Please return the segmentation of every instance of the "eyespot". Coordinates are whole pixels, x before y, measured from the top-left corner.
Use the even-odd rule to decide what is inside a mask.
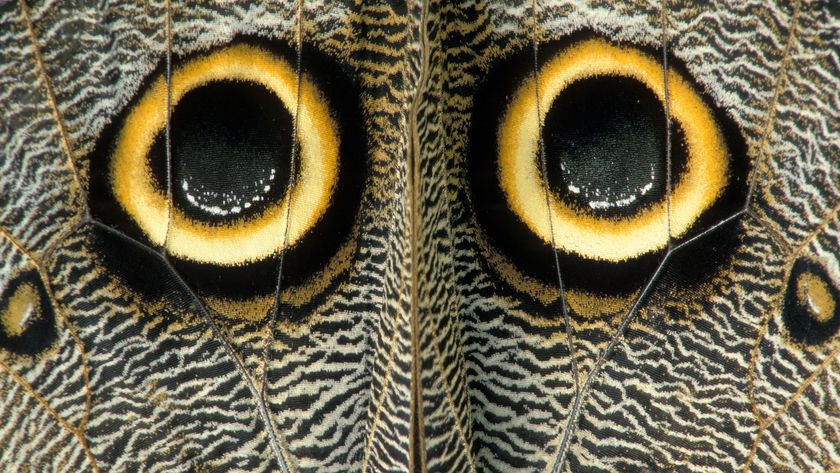
[[[783,320],[790,336],[795,341],[807,344],[816,344],[824,342],[836,335],[840,329],[840,293],[823,265],[818,262],[808,258],[803,257],[796,260],[791,268],[785,292],[782,313]]]
[[[318,279],[322,274],[332,278],[348,265],[347,251],[365,177],[364,137],[355,86],[341,66],[311,47],[304,47],[302,69],[298,75],[295,50],[278,43],[240,38],[230,45],[173,59],[169,95],[171,114],[169,130],[171,169],[167,169],[166,128],[167,81],[163,66],[151,74],[134,99],[103,132],[91,157],[91,207],[94,217],[154,247],[164,247],[174,265],[202,295],[219,307],[244,306],[237,301],[272,300],[279,255],[284,254],[284,282],[302,304],[328,284]],[[167,182],[171,175],[172,202],[167,202]]]
[[[744,144],[734,123],[707,97],[676,58],[669,57],[667,100],[660,52],[583,33],[539,46],[540,56],[535,69],[533,52],[529,50],[496,63],[477,92],[470,137],[469,176],[477,222],[489,241],[485,252],[499,251],[521,271],[543,284],[556,285],[556,270],[552,253],[555,248],[568,283],[590,294],[629,294],[635,292],[658,263],[670,240],[680,241],[735,213],[743,204],[746,193],[747,160]],[[501,271],[507,279],[518,277],[510,271]],[[670,120],[670,137],[665,124]]]
[[[50,298],[42,280],[36,271],[31,269],[21,272],[14,276],[0,294],[0,347],[16,355],[33,356],[41,353],[51,345],[57,338],[55,313]]]
[[[810,272],[804,272],[797,277],[796,286],[796,295],[797,303],[801,306],[807,308],[808,312],[813,320],[818,323],[824,323],[833,319],[836,311],[836,303],[829,286],[824,279]]]
[[[665,95],[662,66],[650,56],[631,48],[612,45],[603,40],[593,39],[577,44],[559,53],[539,69],[539,85],[533,77],[526,80],[516,93],[499,127],[499,180],[510,206],[521,220],[540,238],[562,250],[576,253],[586,258],[613,261],[626,260],[666,246],[668,237],[664,189],[666,170],[664,147]],[[674,236],[683,235],[702,212],[712,205],[726,185],[729,163],[727,147],[710,109],[679,73],[669,69],[669,107],[675,124],[682,132],[687,153],[682,172],[677,176],[671,198],[671,231]],[[542,176],[540,172],[539,133],[542,133],[549,176]],[[550,186],[549,199],[553,234],[552,238],[545,200],[545,186]]]
[[[149,161],[165,162],[165,157],[150,155],[166,124],[166,84],[164,76],[157,78],[129,114],[116,142],[111,168],[111,181],[116,199],[154,244],[162,246],[166,237],[167,249],[172,255],[198,262],[231,265],[263,259],[281,250],[287,227],[286,200],[292,198],[286,244],[292,246],[322,216],[331,196],[337,178],[339,137],[330,110],[308,78],[302,76],[299,120],[300,132],[300,174],[289,194],[280,196],[276,190],[286,186],[281,169],[287,170],[291,154],[291,123],[298,107],[296,70],[292,64],[261,49],[247,45],[237,45],[187,62],[173,72],[171,79],[172,126],[172,154],[175,165],[174,204],[168,238],[166,234],[168,214],[166,191],[154,177]]]

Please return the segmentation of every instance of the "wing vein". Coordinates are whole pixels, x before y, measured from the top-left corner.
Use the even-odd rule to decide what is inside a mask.
[[[210,329],[214,337],[222,346],[227,356],[233,361],[244,380],[252,396],[256,400],[259,415],[264,424],[269,436],[269,443],[282,471],[286,473],[292,473],[285,445],[277,432],[264,400],[261,396],[252,377],[248,374],[244,364],[217,325],[198,296],[172,265],[168,258],[151,247],[129,236],[122,232],[96,220],[92,220],[91,224],[111,234],[118,236],[161,260],[168,269],[178,284],[190,297],[196,305],[204,321]]]
[[[669,31],[667,0],[663,0],[661,11],[662,33],[662,52],[664,99],[665,121],[665,142],[666,164],[666,208],[667,230],[667,247],[669,251],[673,244],[671,226],[672,170],[671,118],[670,113],[669,67],[668,62]]]
[[[473,456],[471,450],[471,446],[468,441],[454,402],[451,393],[451,389],[447,378],[444,374],[443,359],[436,336],[435,336],[434,346],[438,367],[441,373],[441,379],[444,385],[444,390],[448,403],[449,408],[452,412],[455,422],[455,426],[461,441],[465,447],[465,453],[472,472],[477,472]],[[430,318],[435,326],[435,334],[439,333],[435,321],[431,316]]]
[[[749,454],[742,469],[744,473],[748,472],[763,438],[769,427],[797,401],[801,396],[833,363],[837,359],[837,355],[840,354],[840,348],[834,348],[829,354],[811,374],[809,377],[802,382],[794,393],[769,418],[759,423],[759,428],[755,435]]]
[[[614,332],[607,346],[599,355],[589,374],[586,378],[579,394],[575,399],[556,455],[553,463],[552,472],[559,473],[563,469],[568,449],[578,424],[581,406],[585,401],[591,386],[600,373],[606,360],[610,357],[627,328],[634,318],[642,302],[653,288],[660,275],[673,255],[678,251],[688,246],[710,233],[745,214],[745,210],[741,210],[715,224],[691,238],[678,244],[668,251],[635,301]]]
[[[770,102],[767,111],[767,116],[764,128],[761,135],[758,150],[758,156],[750,177],[745,207],[749,207],[759,174],[769,159],[769,146],[770,136],[775,126],[777,107],[782,90],[787,77],[787,71],[792,60],[791,52],[797,38],[799,16],[801,11],[801,0],[795,0],[793,4],[793,13],[791,19],[791,24],[778,73],[777,72]]]
[[[172,178],[173,174],[172,169],[171,122],[171,114],[172,110],[171,99],[172,61],[172,10],[171,0],[165,0],[165,25],[166,55],[165,60],[166,68],[165,72],[166,88],[166,93],[165,104],[166,110],[165,119],[164,140],[166,160],[166,191],[167,213],[164,237],[161,247],[162,254],[166,254],[168,241],[171,229],[173,205]]]
[[[64,427],[77,437],[94,470],[98,472],[98,467],[84,435],[92,406],[92,392],[90,388],[90,380],[87,353],[74,325],[65,315],[58,302],[53,291],[45,266],[10,233],[0,226],[0,235],[14,246],[36,270],[45,287],[51,303],[54,307],[60,321],[67,329],[76,349],[79,353],[81,362],[81,372],[85,394],[85,403],[83,407],[82,417],[77,426],[70,426],[47,402],[37,391],[8,365],[2,359],[0,362],[9,375],[40,403]]]
[[[435,348],[438,366],[441,373],[448,402],[453,415],[460,438],[465,448],[465,453],[472,472],[476,472],[475,462],[471,444],[467,436],[466,428],[472,428],[470,421],[471,404],[469,395],[465,395],[465,400],[468,426],[463,426],[452,396],[452,389],[447,378],[444,374],[441,351],[436,342]],[[449,244],[449,266],[453,279],[457,278],[457,272],[455,267],[456,253],[455,238],[452,231],[454,220],[452,208],[452,203],[457,201],[456,196],[451,192],[449,183],[454,182],[452,168],[444,163],[445,188],[449,201],[447,207],[447,220],[451,223],[446,228],[446,233]],[[453,313],[456,323],[458,339],[455,345],[457,352],[456,364],[457,376],[466,382],[462,345],[461,322],[460,311],[456,309]],[[438,83],[438,99],[433,103],[438,104],[444,103],[443,78]],[[454,290],[457,300],[456,308],[460,308],[463,298],[459,284],[454,284]],[[445,129],[441,118],[443,114],[438,109],[435,115],[439,131]],[[433,315],[428,314],[433,325],[435,334],[439,333],[439,329]],[[448,68],[444,77],[449,77]],[[449,30],[444,30],[444,35],[448,34]]]
[[[750,403],[753,416],[760,426],[767,420],[761,417],[758,408],[758,403],[755,397],[755,373],[757,366],[760,345],[767,333],[772,316],[776,313],[783,296],[783,292],[779,292],[773,302],[774,309],[767,312],[757,335],[751,351],[750,360],[750,364],[747,375],[747,392]],[[821,233],[829,224],[832,218],[840,212],[840,204],[829,211],[818,225],[793,248],[786,257],[787,263],[785,272],[789,273],[793,261],[801,255],[815,237]],[[756,221],[763,222],[760,218],[752,213],[746,212]]]
[[[60,136],[60,144],[67,159],[67,165],[70,169],[75,183],[80,193],[83,193],[82,181],[77,166],[76,161],[70,141],[62,115],[59,110],[53,87],[49,76],[47,72],[42,52],[36,36],[31,14],[25,0],[19,0],[19,8],[21,12],[34,53],[38,73],[43,83],[49,105]],[[81,199],[85,217],[89,215],[89,209],[86,198]]]
[[[288,234],[290,225],[293,190],[296,182],[296,165],[298,141],[298,132],[302,83],[303,0],[297,0],[296,5],[296,50],[296,101],[292,127],[290,162],[290,168],[286,191],[285,221],[279,256],[278,271],[274,295],[274,302],[269,317],[268,330],[264,341],[262,357],[261,388],[261,395],[265,397],[270,346],[273,339],[278,317],[278,312],[282,312],[281,303],[284,263],[287,250]]]
[[[409,444],[410,453],[409,458],[410,468],[417,469],[415,457],[419,456],[421,467],[425,467],[425,455],[424,414],[422,407],[422,383],[420,382],[419,343],[420,312],[419,287],[421,256],[420,252],[421,200],[419,195],[422,191],[421,168],[421,146],[418,128],[418,119],[423,97],[430,75],[430,55],[427,26],[428,16],[428,2],[421,0],[421,11],[419,19],[420,66],[418,81],[413,91],[409,117],[409,131],[410,137],[408,154],[410,178],[408,182],[408,196],[410,203],[411,276],[410,299],[411,351],[410,411],[414,418],[410,423]],[[408,36],[414,40],[411,22],[407,22]],[[419,453],[414,451],[416,445],[420,447]]]
[[[369,465],[369,458],[374,438],[377,431],[382,408],[384,404],[385,397],[390,386],[393,364],[396,351],[398,329],[395,321],[393,328],[393,334],[389,343],[389,356],[386,364],[383,384],[375,405],[373,418],[366,443],[364,454],[362,473],[366,473]],[[388,298],[387,283],[383,285],[382,313],[387,316]],[[403,269],[400,276],[400,289],[398,293],[398,297],[404,292],[406,278],[403,264]]]
[[[52,408],[46,400],[22,377],[11,368],[4,360],[0,359],[0,367],[17,383],[45,409],[59,424],[76,438],[85,454],[87,459],[91,465],[92,470],[96,473],[100,471],[97,463],[88,444],[83,432],[80,428],[72,426],[56,411]]]
[[[566,299],[565,288],[560,267],[559,254],[555,240],[554,225],[551,209],[547,176],[547,165],[542,131],[543,127],[539,85],[539,43],[538,20],[538,9],[537,0],[532,0],[532,7],[533,27],[532,32],[533,64],[533,70],[535,85],[535,94],[536,112],[538,124],[538,151],[540,162],[540,171],[542,175],[545,201],[555,269],[559,289],[562,315],[564,323],[567,346],[571,359],[576,397],[580,393],[579,373],[573,334]]]

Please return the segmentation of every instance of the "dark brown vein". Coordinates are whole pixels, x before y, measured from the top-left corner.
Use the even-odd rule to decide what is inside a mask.
[[[751,174],[745,207],[749,207],[760,172],[768,165],[767,161],[770,155],[769,146],[770,137],[775,126],[779,98],[787,78],[787,72],[792,59],[791,52],[795,43],[798,30],[798,22],[801,9],[801,0],[795,0],[793,4],[793,13],[791,19],[791,24],[778,73],[776,75],[771,98],[763,131],[759,140],[759,154]]]
[[[579,419],[582,400],[588,392],[595,377],[599,374],[604,362],[614,350],[618,340],[622,335],[633,318],[641,302],[647,295],[663,269],[674,253],[678,250],[734,219],[746,213],[753,193],[759,169],[764,165],[769,153],[768,147],[770,135],[774,126],[778,100],[791,58],[790,52],[794,43],[800,9],[800,1],[796,1],[792,18],[792,23],[779,72],[776,77],[772,98],[768,111],[768,115],[761,141],[759,161],[755,168],[751,177],[745,207],[736,213],[680,244],[669,248],[664,258],[630,310],[623,319],[607,347],[601,354],[586,380],[583,389],[575,399],[557,455],[554,460],[553,469],[555,473],[562,471],[565,462],[568,449]]]
[[[60,137],[60,145],[66,157],[67,164],[72,173],[73,179],[80,193],[83,193],[82,181],[76,165],[76,160],[73,153],[73,148],[70,141],[62,115],[58,108],[57,102],[52,84],[46,69],[41,49],[36,36],[29,8],[26,4],[25,0],[18,0],[19,8],[21,12],[34,53],[39,76],[43,84],[53,117],[58,129]],[[87,204],[86,199],[81,199],[85,215],[89,215],[89,210]]]
[[[408,196],[410,204],[411,279],[410,296],[411,358],[411,382],[410,411],[413,417],[409,429],[409,468],[412,472],[419,467],[425,469],[425,449],[424,418],[422,406],[422,385],[420,377],[420,340],[419,336],[420,324],[419,290],[420,278],[420,255],[421,207],[419,194],[421,190],[421,151],[418,127],[418,120],[423,94],[426,89],[430,74],[429,59],[430,55],[427,29],[428,13],[428,1],[421,0],[421,14],[419,19],[420,35],[420,64],[419,79],[413,92],[409,118],[409,129],[410,137],[408,154],[410,177],[408,181]],[[411,37],[411,23],[407,22],[409,35]],[[415,452],[415,445],[419,446],[420,452]],[[415,457],[419,458],[419,465]]]
[[[269,316],[268,328],[263,345],[261,381],[261,395],[265,397],[270,346],[273,339],[278,317],[281,310],[281,300],[284,264],[287,250],[288,238],[287,238],[290,225],[293,192],[296,181],[296,171],[297,151],[299,140],[299,117],[301,106],[302,76],[303,16],[303,0],[297,0],[296,5],[296,99],[292,128],[289,176],[286,189],[286,205],[284,210],[285,220],[283,234],[281,241],[277,279],[274,294],[274,301]]]
[[[81,371],[85,393],[85,402],[83,409],[82,417],[77,426],[70,426],[47,402],[38,392],[9,366],[1,360],[2,366],[10,375],[17,382],[55,417],[59,423],[77,437],[89,460],[94,470],[98,472],[98,467],[84,435],[92,406],[92,393],[90,387],[90,380],[87,356],[84,345],[78,335],[74,325],[66,316],[58,303],[49,280],[46,269],[38,259],[30,252],[10,233],[4,229],[0,227],[0,235],[14,246],[36,270],[58,315],[58,319],[65,325],[79,353],[81,361]]]
[[[661,274],[674,254],[719,228],[745,214],[745,210],[740,210],[691,238],[674,246],[666,254],[628,312],[622,319],[605,350],[601,352],[592,369],[586,378],[579,394],[575,399],[556,455],[552,465],[552,472],[557,473],[562,472],[568,449],[577,427],[582,405],[585,401],[593,383],[600,373],[607,359],[611,356],[619,341],[634,318],[642,302],[652,290]]]
[[[297,0],[296,5],[296,90],[296,101],[293,122],[289,177],[286,194],[287,200],[285,211],[285,221],[280,253],[280,259],[278,263],[278,274],[273,303],[266,338],[264,342],[262,358],[262,367],[259,396],[261,404],[265,406],[268,364],[270,344],[273,339],[281,302],[284,262],[287,249],[287,238],[290,225],[291,215],[292,196],[295,185],[296,163],[296,157],[298,145],[299,117],[301,106],[303,38],[304,13],[303,0]],[[289,455],[286,445],[281,436],[279,442],[285,455]],[[274,430],[273,422],[270,412],[266,411],[266,415],[272,424],[271,430]],[[288,471],[293,465],[280,465]]]
[[[580,375],[574,343],[574,336],[568,312],[564,283],[560,267],[559,256],[555,236],[548,181],[547,163],[542,132],[543,127],[539,83],[539,44],[537,0],[532,0],[532,22],[533,74],[535,86],[535,96],[538,139],[538,153],[540,161],[540,171],[542,175],[546,209],[551,239],[551,244],[560,296],[561,308],[565,329],[567,347],[571,361],[574,380],[575,392],[576,397],[580,391],[579,379]]]
[[[181,288],[189,295],[197,307],[204,321],[210,329],[214,337],[222,346],[226,354],[235,364],[251,394],[257,403],[258,413],[266,428],[269,438],[269,443],[282,471],[286,473],[293,473],[288,460],[289,454],[286,449],[285,444],[279,437],[265,401],[261,396],[252,377],[248,373],[242,361],[210,315],[202,301],[195,292],[175,269],[167,258],[153,248],[129,236],[124,233],[96,220],[92,220],[90,224],[126,241],[160,260],[165,265]]]
[[[664,96],[665,124],[666,178],[666,208],[667,230],[667,247],[669,251],[673,244],[671,226],[672,169],[671,117],[670,112],[669,67],[668,62],[669,35],[668,28],[669,26],[667,0],[663,0],[661,11],[662,33],[662,53]]]
[[[164,136],[166,161],[166,191],[167,213],[164,239],[161,245],[161,252],[165,255],[167,251],[167,245],[171,228],[173,206],[172,177],[171,117],[172,107],[171,103],[172,53],[172,10],[171,0],[166,0],[165,5],[165,14],[166,56],[165,60],[166,68],[165,72],[166,88],[166,97],[165,104],[166,108]]]
[[[230,358],[234,361],[258,404],[259,412],[269,434],[270,444],[281,469],[287,473],[294,471],[293,466],[289,460],[290,456],[285,443],[278,433],[265,400],[265,369],[258,390],[254,380],[249,374],[243,362],[217,325],[198,296],[169,262],[167,254],[167,243],[170,231],[173,207],[172,178],[171,128],[171,111],[172,45],[172,7],[171,0],[166,0],[165,5],[166,62],[166,114],[165,135],[167,174],[167,219],[165,236],[159,252],[108,226],[95,221],[92,223],[108,231],[121,236],[149,251],[162,259],[183,288],[188,292],[199,308],[205,321],[215,336],[220,342]],[[298,77],[300,77],[300,63],[298,58]],[[297,112],[295,118],[295,137],[296,135]],[[300,96],[298,91],[298,104],[300,101]],[[294,166],[291,173],[294,175]]]

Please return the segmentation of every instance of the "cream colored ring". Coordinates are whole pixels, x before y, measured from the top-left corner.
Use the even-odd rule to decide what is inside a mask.
[[[511,209],[540,238],[551,245],[552,239],[545,197],[546,184],[541,176],[538,155],[540,124],[544,119],[554,99],[570,84],[588,78],[608,75],[632,78],[644,84],[665,104],[662,66],[651,57],[634,49],[616,46],[602,40],[593,39],[581,42],[559,53],[539,70],[539,102],[542,106],[538,120],[536,81],[531,77],[516,91],[500,124],[498,139],[499,166],[498,177]],[[679,182],[675,183],[671,195],[671,232],[674,237],[682,236],[701,214],[715,202],[727,183],[729,158],[724,139],[709,108],[681,75],[672,69],[668,73],[670,114],[683,130],[688,148],[688,162]],[[579,213],[549,193],[554,245],[559,249],[597,260],[622,261],[666,247],[668,239],[668,215],[665,201],[655,204],[630,217],[605,218]]]
[[[167,221],[168,207],[165,194],[155,187],[146,156],[157,134],[166,126],[166,85],[164,76],[155,81],[129,114],[118,136],[110,168],[113,191],[119,203],[154,244],[165,245],[171,255],[194,261],[232,266],[263,259],[281,250],[284,242],[291,247],[318,221],[328,206],[337,180],[339,139],[329,108],[313,84],[304,76],[301,83],[301,99],[297,121],[300,151],[299,172],[293,189],[279,202],[271,206],[256,217],[238,220],[226,225],[210,224],[192,219],[173,207],[172,218],[167,238]],[[171,77],[171,100],[173,109],[187,92],[213,81],[248,81],[261,84],[276,94],[293,117],[297,106],[297,76],[292,65],[262,49],[245,45],[237,45],[190,61],[174,71]],[[288,233],[285,237],[288,194],[292,195]]]

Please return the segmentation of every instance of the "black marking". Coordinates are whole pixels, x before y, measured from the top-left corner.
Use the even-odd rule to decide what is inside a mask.
[[[173,170],[173,182],[172,189],[175,206],[187,215],[198,220],[214,222],[226,222],[255,215],[282,199],[288,181],[292,126],[291,114],[276,95],[260,84],[238,81],[219,81],[206,84],[187,93],[176,105],[172,115],[171,129]],[[160,189],[165,192],[166,162],[163,136],[158,136],[148,159],[154,167],[154,174]]]
[[[367,177],[367,142],[364,117],[359,101],[359,88],[349,67],[334,60],[310,45],[303,45],[303,73],[316,84],[332,112],[339,138],[339,173],[331,202],[320,219],[284,256],[284,287],[298,286],[318,277],[320,271],[349,237],[355,223]],[[215,164],[207,166],[208,174],[199,175],[206,167],[189,154],[196,152],[195,145],[184,146],[188,143],[203,143],[186,135],[191,126],[180,127],[176,122],[216,106],[197,103],[180,118],[182,102],[173,111],[173,191],[178,209],[190,211],[180,188],[179,172],[187,171],[192,174],[191,181],[224,187],[245,184],[262,175],[261,160],[272,160],[279,166],[275,178],[280,193],[270,193],[275,203],[285,193],[290,165],[291,115],[287,110],[277,111],[277,99],[271,94],[270,102],[275,112],[268,111],[259,119],[250,118],[258,128],[281,125],[271,138],[248,135],[250,153],[242,158],[250,164],[237,177],[215,174],[220,164],[225,163],[225,151],[214,150],[211,159]],[[169,261],[198,294],[216,296],[234,300],[245,300],[273,294],[277,277],[278,255],[237,266],[222,266],[185,260],[169,254]],[[148,246],[155,246],[121,207],[114,196],[109,179],[109,165],[117,136],[128,114],[152,83],[165,69],[165,60],[150,74],[133,99],[102,132],[90,157],[90,205],[95,219]],[[251,105],[229,103],[219,109],[217,115],[240,105],[246,105],[237,114],[254,109],[254,99],[263,93],[245,84],[224,81],[203,86],[197,98],[219,100],[221,95],[231,92],[238,97],[251,95]],[[266,50],[294,65],[296,56],[295,48],[285,43],[254,38],[239,38],[219,48],[172,59],[176,66],[199,56],[238,44],[249,44]],[[153,174],[160,189],[166,189],[166,163],[163,139],[158,139],[150,154]],[[213,138],[224,148],[233,149],[225,141],[248,130],[231,130],[229,125],[224,133]],[[137,289],[156,291],[153,281],[140,282]],[[282,135],[283,113],[288,115],[288,134]],[[214,125],[223,129],[231,123],[222,116]],[[213,216],[193,211],[188,214],[206,220]],[[235,225],[237,220],[221,220],[218,224]],[[231,169],[230,164],[223,164],[222,171]],[[115,260],[114,268],[120,266],[119,257]],[[277,234],[278,245],[284,236]],[[181,101],[189,99],[189,93]]]
[[[790,337],[795,341],[809,345],[816,345],[827,341],[836,335],[840,329],[840,289],[834,285],[825,268],[818,262],[806,257],[800,257],[793,263],[785,290],[782,311],[782,319]],[[833,314],[822,314],[822,320],[819,320],[807,300],[803,300],[798,291],[799,279],[808,274],[822,281],[829,292],[829,296],[833,301]]]
[[[154,300],[180,300],[173,292],[176,283],[170,276],[171,271],[161,259],[156,254],[152,254],[144,248],[145,243],[140,244],[134,243],[133,238],[123,236],[118,233],[103,231],[99,226],[91,225],[84,228],[85,244],[102,264],[109,269],[109,276],[113,277],[126,286],[135,290],[144,296]]]
[[[550,106],[545,118],[542,131],[546,148],[548,184],[556,195],[577,210],[602,217],[631,216],[642,209],[665,199],[667,190],[666,136],[660,123],[665,122],[665,110],[653,91],[639,81],[624,77],[602,76],[575,82],[562,91]],[[672,156],[675,174],[678,178],[685,167],[687,154],[682,131],[678,126],[673,128],[675,145]]]
[[[667,158],[662,123],[666,120],[661,104],[653,105],[644,86],[633,80],[609,76],[580,80],[580,88],[571,86],[556,98],[579,110],[585,109],[587,100],[600,102],[583,115],[579,113],[566,120],[551,103],[544,124],[544,136],[548,165],[547,178],[551,190],[583,213],[605,217],[616,215],[632,216],[642,207],[665,200],[667,192]],[[476,220],[492,246],[508,257],[521,272],[546,285],[557,286],[557,279],[552,248],[532,232],[509,207],[498,180],[498,139],[499,125],[513,95],[524,80],[533,75],[533,56],[529,48],[494,62],[475,92],[467,155],[469,195]],[[742,209],[746,198],[747,180],[750,165],[744,141],[737,124],[704,93],[704,88],[694,81],[681,61],[669,54],[667,63],[691,84],[692,89],[704,99],[724,137],[730,156],[728,183],[715,203],[700,216],[682,237],[674,239],[673,244],[678,246]],[[608,296],[624,296],[640,289],[655,271],[667,251],[663,248],[625,261],[612,262],[589,259],[560,250],[558,256],[566,289],[578,289]],[[643,180],[639,164],[647,174],[653,166],[656,181],[650,198],[638,199],[632,207],[595,210],[568,192],[568,178],[589,182],[593,187],[604,187],[614,180],[610,193],[632,190]],[[686,166],[688,153],[679,123],[672,121],[672,180],[678,182]],[[560,51],[580,41],[593,38],[607,39],[588,32],[581,32],[539,46],[538,56],[542,66]],[[632,156],[619,148],[620,137],[635,134],[643,127],[648,127],[646,139],[635,138],[638,150],[649,149],[654,155],[644,157]],[[587,154],[593,156],[600,145],[613,155],[605,159],[618,165],[603,171],[582,158]],[[622,111],[610,112],[610,101],[623,100],[613,88],[632,99],[622,105]],[[654,58],[661,57],[662,50],[636,45],[630,45]],[[700,263],[708,269],[694,272],[706,274],[716,268],[718,263],[705,260]],[[609,143],[597,140],[596,129],[612,133]],[[563,176],[559,157],[566,155],[569,173]],[[567,94],[576,90],[589,98],[585,100]],[[639,121],[629,120],[632,113],[644,115]],[[581,146],[585,141],[589,148],[585,154]]]
[[[710,281],[718,272],[719,268],[724,267],[730,263],[743,240],[742,219],[740,215],[726,222],[710,231],[701,238],[690,243],[690,247],[671,254],[667,268],[663,273],[660,285],[665,288],[669,298],[684,291],[691,292],[699,283]]]
[[[0,348],[18,355],[35,356],[43,352],[53,345],[57,338],[56,313],[47,289],[38,272],[32,268],[20,273],[12,279],[0,295],[0,315],[5,316],[16,293],[28,287],[34,291],[37,299],[31,301],[31,311],[21,325],[21,332],[17,334],[11,333],[5,322],[0,324]]]

